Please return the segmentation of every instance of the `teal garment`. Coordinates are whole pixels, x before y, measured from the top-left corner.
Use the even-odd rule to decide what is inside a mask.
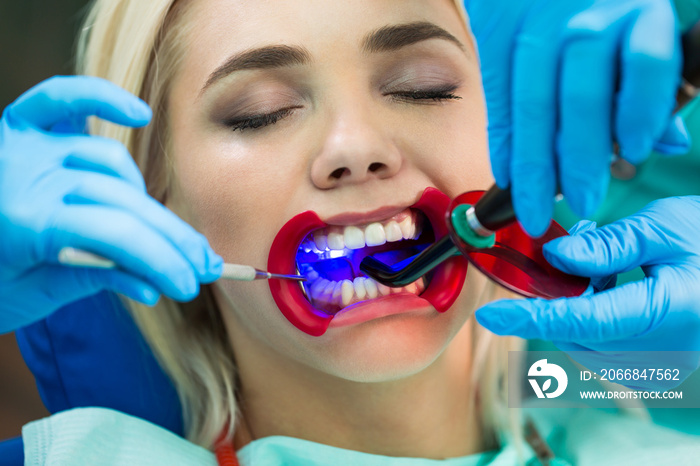
[[[696,21],[700,20],[700,0],[674,0],[681,28],[685,31],[691,27]]]
[[[135,417],[105,408],[76,408],[26,425],[23,430],[26,465],[64,465],[139,466],[217,465],[214,454],[156,425]],[[634,464],[639,466],[664,464],[675,465],[695,465],[700,455],[700,438],[686,435],[629,417],[611,414],[591,409],[555,409],[524,410],[533,419],[540,432],[557,456],[550,466],[580,466]],[[388,457],[347,450],[289,437],[273,436],[252,441],[237,453],[242,466],[309,466],[332,465],[395,466],[507,466],[518,464],[518,448],[512,443],[506,444],[501,450],[445,460]],[[539,465],[528,445],[522,445],[523,462],[529,466]]]
[[[21,431],[24,445],[25,465],[38,466],[69,465],[73,466],[112,465],[166,465],[170,466],[189,465],[216,466],[216,461],[212,452],[186,441],[168,430],[144,420],[114,410],[103,408],[75,408],[25,425]]]
[[[238,458],[242,465],[267,465],[271,466],[294,465],[306,465],[310,466],[331,465],[393,466],[480,466],[513,465],[515,460],[515,451],[508,451],[471,455],[466,457],[443,460],[434,460],[414,458],[399,458],[376,455],[339,448],[289,437],[275,436],[257,440],[246,446],[238,452]]]

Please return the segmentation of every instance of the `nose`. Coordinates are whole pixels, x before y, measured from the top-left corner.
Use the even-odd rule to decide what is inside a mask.
[[[402,157],[398,148],[392,138],[390,128],[378,118],[372,118],[370,110],[361,108],[357,103],[343,111],[338,110],[331,120],[321,148],[311,167],[312,182],[320,189],[329,189],[347,185],[359,184],[374,180],[386,179],[392,177],[401,169]]]

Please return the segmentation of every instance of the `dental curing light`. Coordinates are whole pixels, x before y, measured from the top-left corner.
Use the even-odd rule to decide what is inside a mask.
[[[543,245],[555,238],[567,235],[567,231],[553,221],[545,234],[538,238],[530,238],[517,223],[509,190],[501,190],[495,183],[488,192],[478,191],[467,192],[457,197],[451,204],[446,216],[449,234],[413,257],[393,266],[386,265],[370,255],[363,259],[360,268],[367,275],[386,286],[399,287],[416,280],[450,257],[461,254],[484,274],[504,287],[526,297],[554,298],[580,296],[589,286],[589,279],[565,274],[549,264],[541,253]]]

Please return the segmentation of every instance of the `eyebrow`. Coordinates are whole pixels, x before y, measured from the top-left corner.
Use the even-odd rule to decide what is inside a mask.
[[[230,57],[226,62],[211,73],[206,83],[200,92],[200,95],[210,86],[216,81],[236,71],[255,69],[267,69],[284,67],[307,64],[311,61],[311,55],[306,49],[297,46],[275,45],[248,50]]]
[[[210,75],[205,84],[200,91],[199,96],[216,81],[237,71],[257,69],[270,69],[308,64],[312,61],[311,54],[304,47],[283,45],[273,45],[244,51],[231,57],[214,71]],[[452,42],[466,52],[465,46],[454,36],[442,28],[432,23],[423,21],[382,27],[368,34],[362,41],[362,50],[366,53],[376,53],[392,51],[430,39],[442,39]]]
[[[374,53],[392,51],[423,41],[431,39],[443,39],[454,43],[464,51],[466,51],[465,46],[454,36],[441,27],[429,22],[413,22],[404,24],[387,26],[381,28],[367,35],[362,42],[362,47],[365,52]]]

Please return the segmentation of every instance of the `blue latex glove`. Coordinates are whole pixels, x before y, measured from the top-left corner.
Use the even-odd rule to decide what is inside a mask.
[[[147,194],[142,176],[125,147],[116,141],[85,134],[86,118],[93,115],[117,124],[134,127],[148,124],[152,112],[144,102],[107,81],[91,77],[56,77],[41,83],[27,92],[6,108],[0,121],[0,281],[0,333],[10,331],[43,318],[64,305],[107,288],[147,304],[155,304],[161,293],[180,301],[190,300],[198,294],[199,284],[214,281],[222,272],[222,259],[212,251],[204,237]],[[84,249],[112,260],[120,267],[112,270],[70,267],[57,264],[59,249],[67,246]]]
[[[498,334],[550,340],[563,351],[592,351],[571,354],[579,362],[590,369],[636,367],[681,369],[681,380],[675,382],[642,380],[623,382],[633,388],[656,389],[673,387],[700,366],[700,231],[700,196],[687,196],[654,201],[636,214],[600,228],[551,241],[544,246],[544,255],[551,264],[567,273],[598,278],[631,270],[641,265],[647,278],[620,287],[575,298],[549,300],[539,299],[497,301],[477,310],[476,317],[480,324]],[[649,351],[636,361],[634,354],[595,353],[625,351]]]
[[[558,183],[573,212],[582,217],[590,216],[604,198],[609,182],[613,139],[619,143],[622,157],[634,164],[642,162],[654,148],[669,155],[686,153],[689,148],[689,138],[682,119],[671,116],[680,79],[681,59],[679,33],[674,10],[670,0],[465,0],[472,28],[478,43],[489,119],[489,138],[492,168],[499,187],[511,186],[516,215],[527,232],[534,236],[541,235],[549,225]]]

